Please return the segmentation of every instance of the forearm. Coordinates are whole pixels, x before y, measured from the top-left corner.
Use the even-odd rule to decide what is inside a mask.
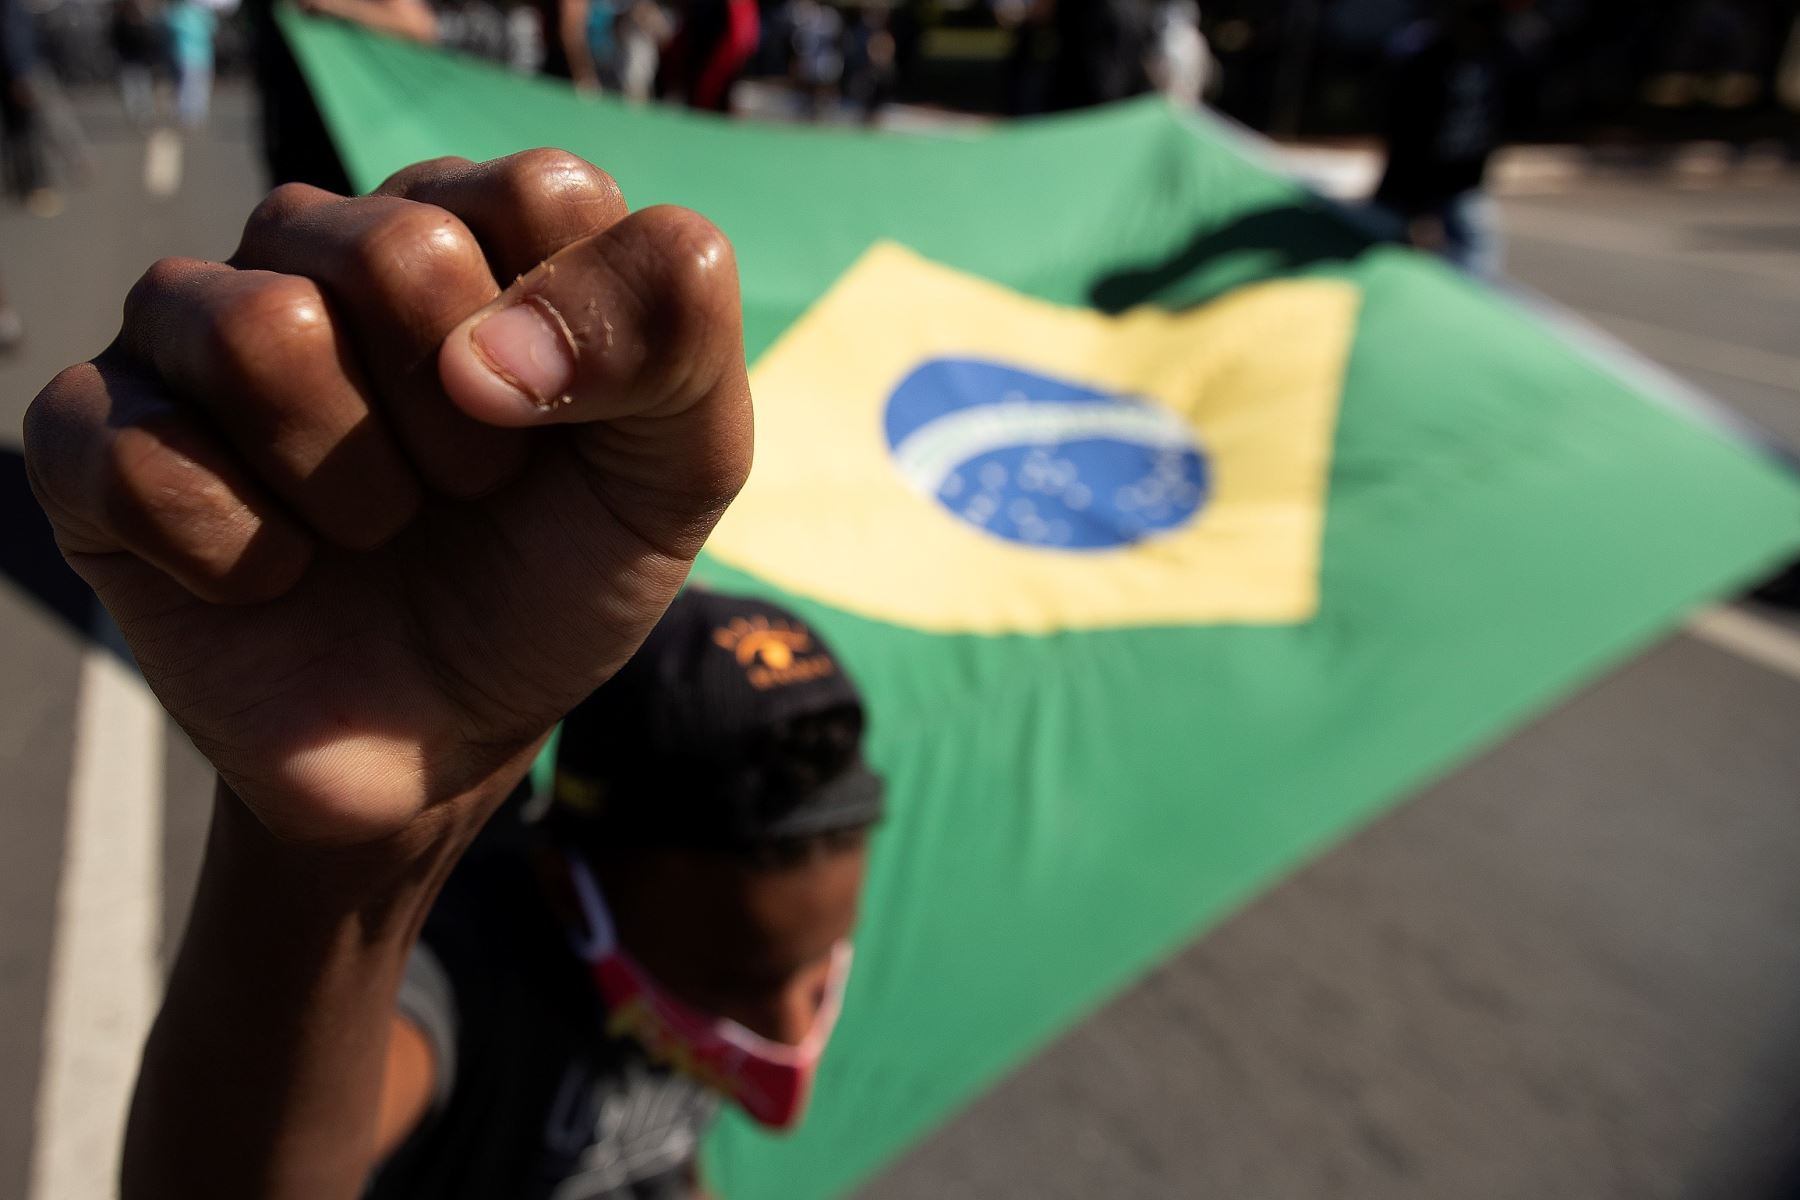
[[[374,1158],[376,1115],[395,996],[408,951],[443,880],[474,831],[458,829],[410,835],[399,844],[349,849],[298,848],[276,840],[221,783],[196,899],[163,1006],[146,1047],[126,1137],[122,1186],[124,1200],[258,1197],[262,1200],[349,1200],[360,1194]]]
[[[559,7],[558,35],[569,66],[572,80],[576,86],[585,90],[597,90],[600,86],[597,66],[587,37],[588,3],[565,0]]]
[[[307,6],[313,11],[325,13],[382,32],[424,43],[434,42],[437,38],[437,26],[435,14],[428,5],[394,0],[307,0]]]
[[[585,91],[600,91],[601,83],[596,66],[584,41],[570,43],[569,49],[565,52],[569,57],[572,83],[579,89]]]

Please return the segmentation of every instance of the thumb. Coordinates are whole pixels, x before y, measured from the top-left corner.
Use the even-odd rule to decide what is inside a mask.
[[[713,225],[691,211],[664,205],[634,213],[602,232],[569,245],[525,275],[450,333],[439,352],[440,376],[453,403],[478,420],[498,427],[610,421],[633,416],[672,416],[708,399],[714,389],[736,384],[744,373],[736,266],[729,243]]]
[[[648,504],[668,515],[697,506],[723,508],[748,474],[751,447],[751,417],[735,260],[729,242],[712,224],[689,210],[665,206],[645,209],[566,247],[512,284],[496,299],[452,331],[439,350],[439,374],[451,401],[475,419],[496,426],[572,425],[578,450],[609,499],[637,509]]]

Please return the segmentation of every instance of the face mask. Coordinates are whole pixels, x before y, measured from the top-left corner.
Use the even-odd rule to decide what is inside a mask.
[[[850,943],[842,940],[834,946],[823,999],[810,1031],[798,1046],[773,1042],[733,1021],[703,1012],[664,992],[620,946],[599,889],[586,865],[571,857],[570,874],[587,931],[574,937],[576,949],[587,963],[597,988],[608,1008],[608,1033],[629,1035],[639,1042],[650,1056],[731,1099],[760,1124],[777,1129],[792,1128],[804,1112],[819,1062],[840,1012],[852,958]]]

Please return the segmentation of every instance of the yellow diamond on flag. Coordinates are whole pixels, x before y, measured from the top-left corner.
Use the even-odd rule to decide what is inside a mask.
[[[1050,304],[935,263],[891,242],[872,247],[760,360],[750,377],[757,406],[756,457],[750,481],[708,544],[714,557],[781,586],[869,617],[937,632],[1026,633],[1127,626],[1299,622],[1314,614],[1331,443],[1358,303],[1356,288],[1335,280],[1291,280],[1246,287],[1185,313],[1139,308],[1116,316]]]

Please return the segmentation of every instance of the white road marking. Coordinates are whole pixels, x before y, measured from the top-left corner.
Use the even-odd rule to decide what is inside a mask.
[[[156,950],[160,932],[163,712],[138,675],[115,651],[96,641],[85,650],[51,966],[29,1197],[33,1200],[104,1200],[117,1195],[117,1166],[128,1100],[142,1043],[154,1013],[159,984]]]
[[[157,128],[150,133],[146,142],[144,165],[144,188],[148,194],[158,197],[173,196],[180,188],[183,171],[183,148],[179,134],[167,128]]]
[[[1686,626],[1687,632],[1711,645],[1796,680],[1800,680],[1800,633],[1736,607],[1720,606],[1704,610],[1692,618]]]
[[[1788,391],[1800,392],[1800,356],[1756,348],[1707,336],[1694,334],[1608,313],[1583,308],[1582,316],[1633,344],[1636,349],[1671,365],[1698,369]]]

